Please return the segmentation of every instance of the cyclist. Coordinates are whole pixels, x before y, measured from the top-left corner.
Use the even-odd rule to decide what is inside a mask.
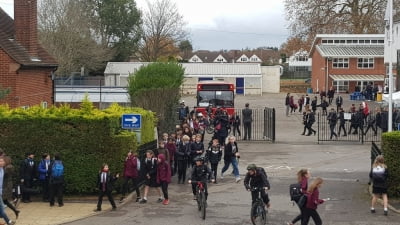
[[[210,169],[207,165],[204,165],[204,157],[200,156],[198,156],[194,159],[195,161],[195,165],[192,169],[192,174],[190,180],[187,182],[192,184],[192,189],[194,196],[194,200],[197,200],[196,192],[197,181],[198,181],[202,182],[203,184],[206,200],[207,200],[208,192],[207,185],[209,176],[212,183],[213,181],[214,183],[214,176]],[[196,182],[192,183],[192,181],[196,181]]]
[[[270,206],[269,201],[269,197],[265,190],[269,190],[270,189],[270,185],[265,171],[262,167],[258,167],[254,164],[249,164],[247,168],[248,171],[245,177],[244,181],[244,185],[247,191],[251,191],[253,188],[257,188],[260,190],[262,199],[264,203],[267,207],[268,209]],[[253,191],[252,194],[252,203],[254,203],[257,197],[258,193]]]

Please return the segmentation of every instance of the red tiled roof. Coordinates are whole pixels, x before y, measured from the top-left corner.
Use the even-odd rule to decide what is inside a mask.
[[[38,44],[38,56],[35,60],[30,56],[26,48],[18,43],[15,39],[14,22],[12,18],[8,16],[8,14],[0,8],[0,48],[4,50],[7,54],[17,62],[23,66],[51,67],[56,67],[59,65],[53,57],[49,55],[49,53]]]

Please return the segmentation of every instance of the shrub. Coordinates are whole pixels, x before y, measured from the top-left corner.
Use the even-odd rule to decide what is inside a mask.
[[[400,131],[393,132],[387,132],[382,135],[382,151],[385,158],[385,163],[387,164],[389,172],[389,184],[388,195],[396,197],[400,197],[400,147],[399,149],[400,143]]]
[[[0,147],[11,157],[17,169],[27,152],[33,152],[36,156],[36,161],[40,160],[41,155],[46,152],[52,155],[56,152],[60,153],[65,165],[66,190],[70,193],[90,193],[94,191],[97,175],[101,165],[104,161],[109,164],[113,172],[122,172],[122,160],[129,149],[137,150],[136,133],[127,131],[121,129],[121,115],[125,113],[138,113],[142,115],[143,124],[141,142],[145,143],[154,140],[154,125],[156,121],[154,113],[137,108],[124,108],[115,104],[102,111],[89,106],[92,103],[84,102],[81,110],[72,109],[67,105],[45,109],[37,106],[26,109],[10,109],[5,106],[0,107]]]

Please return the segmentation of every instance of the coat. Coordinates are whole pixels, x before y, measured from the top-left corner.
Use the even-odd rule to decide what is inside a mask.
[[[242,117],[243,123],[251,123],[252,121],[252,110],[247,107],[248,108],[243,109],[242,112]]]
[[[10,200],[12,200],[13,186],[13,177],[15,174],[15,170],[13,166],[11,165],[7,165],[4,169],[3,187],[3,191],[2,195],[3,199]]]
[[[132,157],[127,157],[124,163],[124,169],[123,176],[127,178],[137,178],[139,175],[140,166],[140,162],[138,158],[134,156],[130,156]]]
[[[106,172],[105,186],[106,192],[112,192],[114,187],[113,188],[114,182],[118,179],[109,172]],[[99,190],[102,190],[103,186],[103,184],[101,182],[101,176],[103,172],[99,172],[97,182],[97,188],[98,186]]]
[[[157,175],[156,179],[158,184],[159,184],[162,182],[170,183],[171,181],[171,168],[169,164],[165,159],[165,156],[161,154],[158,157],[159,159],[157,167]]]
[[[224,160],[229,161],[230,161],[232,157],[234,157],[236,152],[239,152],[239,150],[236,142],[233,143],[233,146],[230,142],[225,146],[224,151]],[[232,147],[234,146],[235,148]],[[233,150],[234,149],[236,150]]]
[[[48,177],[48,171],[50,167],[51,162],[49,159],[48,161],[44,159],[42,159],[39,164],[38,166],[39,180],[43,180],[42,181],[47,179]],[[48,163],[48,166],[46,170],[46,167],[46,163]]]
[[[26,158],[21,162],[20,169],[20,179],[32,180],[32,179],[36,178],[36,164],[32,159]],[[32,166],[31,164],[32,161]]]

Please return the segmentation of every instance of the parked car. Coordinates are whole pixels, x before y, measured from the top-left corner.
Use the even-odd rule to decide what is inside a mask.
[[[311,82],[311,78],[307,78],[306,80],[305,78],[305,83],[310,84]]]

